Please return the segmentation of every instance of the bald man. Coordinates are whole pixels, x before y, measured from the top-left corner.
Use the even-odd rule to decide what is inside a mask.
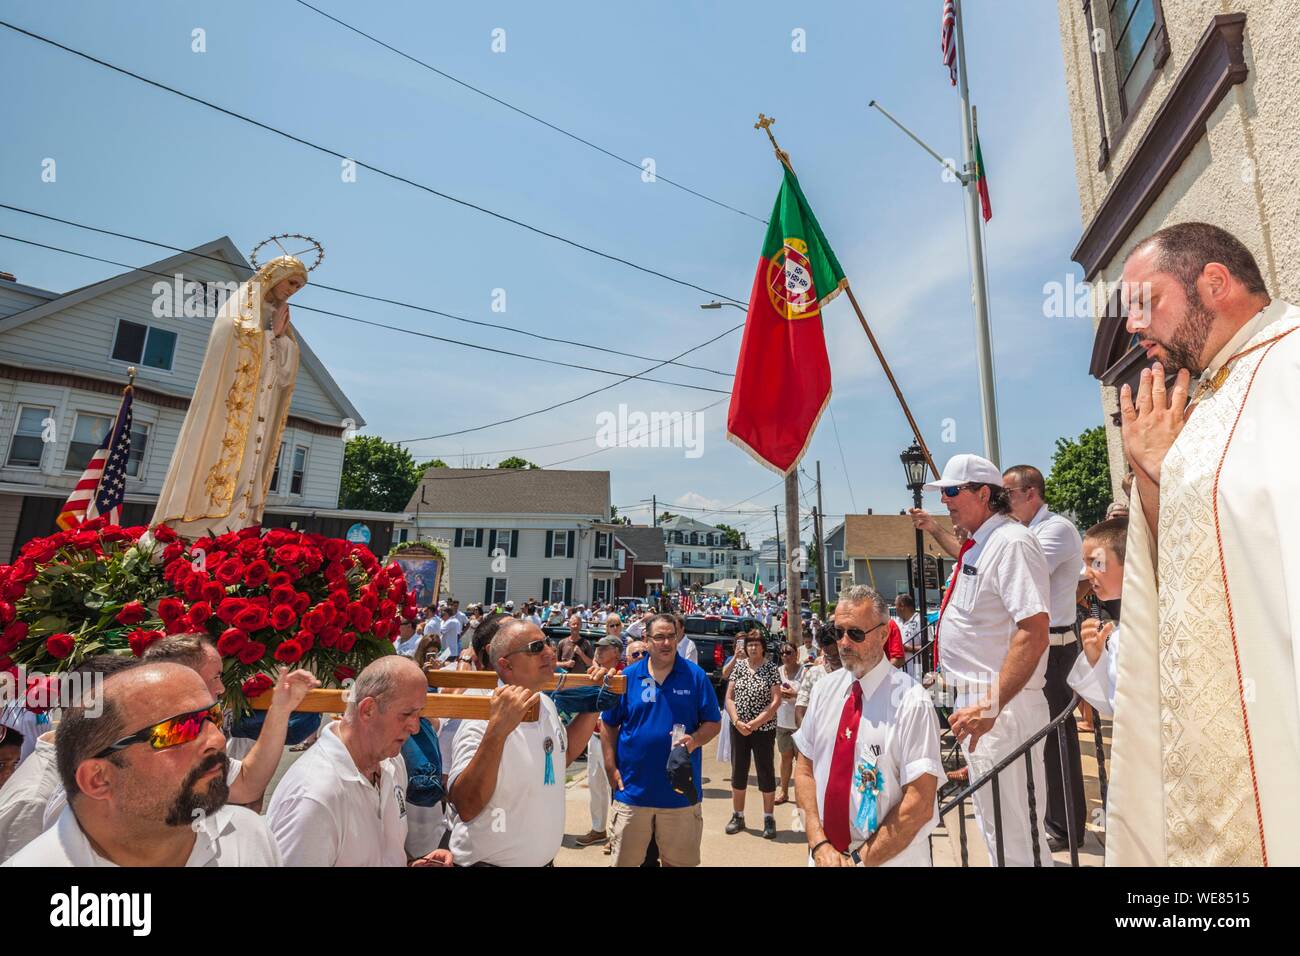
[[[345,716],[323,729],[317,742],[288,771],[273,794],[266,815],[286,866],[450,866],[450,853],[441,849],[413,859],[405,852],[409,830],[406,799],[407,773],[399,752],[408,738],[419,730],[420,714],[429,691],[424,673],[412,659],[390,654],[371,663],[358,675],[349,695]]]
[[[598,718],[594,712],[577,715],[566,729],[552,700],[539,691],[556,671],[556,654],[539,628],[527,621],[506,619],[499,627],[488,650],[501,684],[492,698],[490,720],[465,720],[455,735],[448,777],[452,827],[450,847],[457,866],[549,866],[563,841],[565,816],[564,770],[591,738]],[[524,721],[525,714],[534,701],[540,703],[539,721]],[[611,671],[594,665],[587,673],[601,680]]]
[[[197,672],[175,663],[145,663],[105,679],[101,700],[84,699],[83,706],[67,708],[56,734],[56,763],[69,799],[55,826],[43,833],[4,865],[9,866],[280,866],[281,858],[265,824],[252,810],[228,805],[228,764],[218,702]]]

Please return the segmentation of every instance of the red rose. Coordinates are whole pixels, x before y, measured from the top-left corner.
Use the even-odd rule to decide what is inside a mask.
[[[347,591],[343,589],[336,589],[330,594],[329,599],[337,611],[346,612],[349,601],[349,597]]]
[[[128,537],[123,528],[115,526],[110,526],[102,531],[101,535],[104,541],[109,542],[115,542],[123,540]]]
[[[293,663],[299,660],[303,656],[304,650],[302,646],[294,640],[290,639],[282,642],[275,650],[274,655],[275,659],[284,663]]]
[[[198,602],[204,599],[204,592],[205,576],[195,574],[189,577],[181,588],[186,600],[192,603]]]
[[[352,650],[358,638],[356,633],[349,631],[343,633],[338,639],[336,647],[340,652],[347,653]]]
[[[241,689],[246,698],[252,699],[272,690],[274,686],[273,680],[266,674],[258,673],[245,680],[241,685]]]
[[[13,605],[7,602],[0,601],[0,624],[7,624],[14,619],[15,613]]]
[[[342,632],[340,628],[333,626],[329,626],[320,631],[318,635],[319,642],[322,647],[328,648],[332,648],[336,647],[341,636]]]
[[[227,624],[232,624],[234,619],[248,604],[246,599],[235,597],[228,597],[221,600],[215,611],[216,617],[221,621]]]
[[[322,551],[327,561],[334,562],[341,560],[346,553],[346,546],[345,542],[339,539],[327,539],[322,544]]]
[[[304,629],[313,633],[318,633],[323,629],[328,626],[329,622],[320,606],[312,609],[303,615],[302,622]]]
[[[397,606],[392,600],[383,600],[378,609],[377,616],[382,619],[387,620],[393,618],[397,612]]]
[[[146,526],[142,525],[126,527],[122,529],[124,536],[133,542],[138,541],[141,536],[148,530]]]
[[[292,605],[295,599],[297,593],[292,586],[287,583],[272,587],[270,598],[270,602],[273,606],[282,605]]]
[[[414,621],[418,614],[418,609],[415,603],[411,602],[406,604],[402,610],[402,617],[409,621]]]
[[[283,566],[289,566],[297,564],[302,559],[302,550],[298,545],[287,544],[275,549],[274,556],[276,561]]]
[[[220,583],[213,581],[205,581],[202,586],[202,599],[210,604],[219,604],[226,596],[225,588]]]
[[[34,562],[27,558],[23,557],[14,563],[10,571],[10,582],[16,584],[25,585],[31,582],[36,576],[36,568]]]
[[[303,548],[302,562],[305,566],[308,573],[314,573],[321,567],[324,562],[324,557],[318,549],[312,548]]]
[[[406,597],[406,586],[404,581],[399,581],[390,585],[388,592],[388,598],[397,605],[404,604]]]
[[[373,614],[379,610],[379,601],[377,595],[372,591],[364,591],[358,602]]]
[[[214,573],[216,580],[227,587],[237,584],[242,580],[245,569],[243,564],[237,557],[231,556],[220,564]]]
[[[191,626],[196,629],[201,628],[212,614],[211,605],[206,602],[200,601],[191,605],[188,614],[188,620]]]
[[[176,541],[178,537],[177,533],[169,527],[163,524],[159,524],[153,528],[153,536],[155,540],[163,543],[167,543]]]
[[[336,680],[341,684],[346,681],[351,679],[355,679],[357,673],[355,669],[344,665],[339,665],[334,669],[333,674]]]
[[[232,627],[223,632],[217,643],[217,648],[220,654],[226,657],[237,656],[249,643],[249,638],[246,632],[236,627]]]
[[[6,626],[0,634],[0,653],[7,653],[16,648],[19,643],[28,636],[28,625],[21,621],[14,621]]]
[[[149,614],[147,609],[141,601],[131,601],[122,607],[116,616],[116,620],[123,626],[133,626],[148,618]]]
[[[135,657],[142,657],[145,651],[150,645],[166,636],[163,631],[155,630],[142,630],[138,629],[131,632],[128,636],[128,643]]]
[[[95,546],[99,544],[99,536],[97,531],[89,530],[78,530],[72,537],[71,542],[72,546],[80,550],[90,550]]]
[[[265,608],[249,603],[239,613],[235,615],[231,623],[236,627],[251,632],[265,628],[269,622],[269,616]]]
[[[46,648],[50,655],[58,659],[67,658],[73,651],[75,644],[74,638],[66,633],[57,633],[50,636],[46,642]]]
[[[259,523],[239,530],[235,534],[236,538],[241,540],[260,537],[262,528]]]
[[[240,555],[246,560],[251,560],[263,557],[263,545],[260,539],[250,537],[240,541],[237,550]]]
[[[305,631],[300,631],[293,640],[302,648],[303,653],[310,651],[314,645],[315,641],[315,635]]]
[[[310,595],[304,592],[296,592],[293,602],[293,606],[296,612],[301,616],[311,604],[311,599]]]
[[[38,564],[47,563],[54,555],[58,548],[58,542],[47,538],[42,539],[35,539],[24,546],[21,552],[22,556]]]
[[[157,606],[157,612],[160,618],[165,622],[169,622],[185,616],[187,612],[183,601],[173,597],[167,597],[160,600]]]
[[[187,616],[182,617],[169,621],[164,622],[164,628],[167,635],[185,634],[190,633],[192,629]]]
[[[271,611],[270,616],[272,627],[278,631],[285,631],[292,627],[297,621],[297,615],[292,606],[283,604],[275,606]]]
[[[258,662],[265,656],[266,648],[263,643],[254,641],[249,641],[239,653],[238,658],[241,663],[248,665],[254,664]]]
[[[293,577],[282,571],[276,571],[270,575],[267,582],[268,586],[274,589],[278,587],[290,585]]]
[[[10,580],[0,590],[0,594],[6,599],[12,601],[21,598],[25,593],[26,589],[24,585]]]
[[[354,603],[349,605],[347,615],[349,624],[357,631],[366,631],[371,628],[373,621],[373,616],[370,610],[359,604]]]
[[[259,587],[269,579],[271,572],[267,561],[259,559],[248,565],[245,571],[244,578],[245,585],[251,588]]]
[[[162,559],[165,564],[181,557],[184,552],[184,546],[179,542],[175,542],[167,545],[162,554]]]

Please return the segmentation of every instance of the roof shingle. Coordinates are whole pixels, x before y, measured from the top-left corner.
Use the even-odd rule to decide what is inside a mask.
[[[476,469],[430,468],[416,488],[406,509],[407,513],[462,514],[554,514],[584,516],[598,521],[610,514],[609,471],[533,469]]]

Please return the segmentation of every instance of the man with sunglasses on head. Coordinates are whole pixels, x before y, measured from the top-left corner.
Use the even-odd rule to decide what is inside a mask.
[[[793,739],[798,753],[795,775],[796,800],[803,816],[811,865],[930,866],[929,834],[938,821],[936,796],[939,781],[945,778],[939,746],[939,727],[932,703],[925,689],[905,672],[894,667],[885,655],[889,619],[886,601],[872,588],[858,584],[839,595],[831,628],[844,668],[816,684],[805,719]]]
[[[1002,473],[988,460],[972,454],[958,454],[949,460],[940,479],[924,486],[940,492],[954,524],[969,534],[956,553],[957,565],[941,602],[938,629],[938,666],[955,708],[948,721],[963,749],[972,782],[985,775],[1050,721],[1044,687],[1047,662],[1050,597],[1048,562],[1034,532],[1014,520]],[[1037,848],[1032,844],[1025,761],[1017,760],[999,774],[1002,839],[1006,866],[1032,866],[1036,854],[1043,865],[1053,865],[1043,823],[1047,792],[1043,755],[1044,745],[1041,740],[1031,748],[1038,837]],[[984,786],[972,795],[976,820],[985,837],[990,857],[995,859],[997,842],[992,786]],[[917,508],[912,515],[919,528],[926,515]],[[945,536],[934,535],[943,547]]]
[[[556,654],[539,628],[523,620],[506,619],[498,626],[488,652],[501,682],[492,698],[489,720],[464,720],[455,735],[448,774],[452,829],[450,849],[457,866],[550,866],[562,843],[565,819],[565,769],[591,739],[597,719],[596,712],[578,714],[566,728],[560,720],[554,702],[540,691],[556,672]],[[601,680],[611,671],[594,665],[586,673]],[[539,720],[524,720],[533,703],[539,704]]]
[[[280,854],[263,819],[246,808],[228,805],[227,766],[220,705],[194,669],[171,663],[144,663],[106,678],[98,696],[65,710],[56,735],[56,763],[69,799],[56,824],[4,864],[8,866],[279,866]]]

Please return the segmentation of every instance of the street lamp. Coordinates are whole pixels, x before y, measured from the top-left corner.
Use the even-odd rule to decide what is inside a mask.
[[[907,486],[913,495],[914,506],[918,509],[922,507],[922,492],[927,476],[927,459],[925,454],[915,441],[909,448],[900,454],[900,459],[904,467],[907,481]],[[920,615],[923,635],[928,636],[928,615],[926,595],[924,537],[922,532],[918,527],[915,531],[915,540],[918,582],[917,595],[917,610]],[[922,654],[923,673],[930,673],[932,669],[931,652],[928,646],[931,642],[923,640],[924,650]]]
[[[742,312],[747,311],[747,307],[733,302],[724,302],[717,300],[699,305],[700,309],[713,310],[721,309],[724,306],[730,306],[736,308]]]

